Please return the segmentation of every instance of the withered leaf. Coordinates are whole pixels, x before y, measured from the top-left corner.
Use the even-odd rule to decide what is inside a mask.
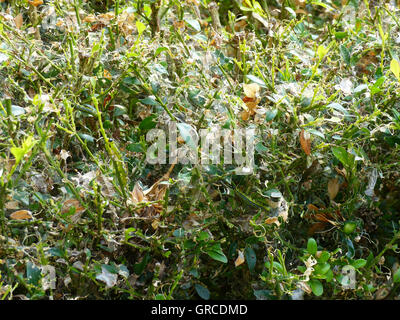
[[[23,220],[32,219],[32,213],[30,211],[26,210],[20,210],[13,212],[10,216],[10,218],[16,220]]]
[[[260,86],[258,84],[254,83],[250,84],[243,84],[244,93],[246,97],[251,98],[253,99],[258,98],[260,90]]]
[[[245,260],[244,255],[242,251],[239,251],[237,259],[235,261],[235,267],[237,267],[245,262]]]
[[[75,213],[81,213],[86,210],[85,209],[80,203],[78,200],[74,199],[69,199],[64,202],[61,211],[61,213],[64,214],[70,211],[71,208],[75,208]]]
[[[43,0],[28,0],[29,4],[30,4],[35,7],[39,6],[39,5],[43,4]]]
[[[330,180],[329,179],[328,186],[328,193],[330,200],[334,200],[334,199],[337,195],[339,191],[340,185],[339,180],[338,178],[334,178]]]
[[[310,155],[311,153],[311,142],[310,138],[309,133],[306,133],[303,128],[300,133],[300,143],[302,148],[306,155]]]
[[[22,13],[20,13],[14,18],[14,22],[15,24],[17,29],[21,29],[23,25],[23,17]]]

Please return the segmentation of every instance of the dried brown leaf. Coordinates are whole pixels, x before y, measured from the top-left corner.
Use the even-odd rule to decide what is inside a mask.
[[[35,7],[39,6],[39,5],[43,4],[43,0],[28,0],[29,4],[30,4]]]
[[[69,199],[64,202],[61,211],[61,213],[64,214],[70,211],[70,209],[74,207],[75,209],[75,213],[81,213],[86,210],[80,203],[78,200],[74,199]]]
[[[258,84],[254,83],[250,84],[243,84],[243,87],[244,93],[246,97],[254,99],[259,97],[260,87]]]
[[[310,155],[311,153],[311,141],[308,133],[305,132],[303,128],[300,133],[300,143],[302,148],[306,155]]]
[[[26,210],[20,210],[13,212],[10,216],[10,218],[16,220],[23,220],[32,219],[32,213],[30,211]]]
[[[334,199],[337,195],[339,191],[340,187],[339,179],[338,178],[334,178],[330,180],[329,179],[328,186],[328,193],[330,200],[334,200]]]
[[[245,260],[244,255],[242,251],[239,251],[237,259],[235,261],[235,267],[237,267],[245,262]]]
[[[17,29],[21,29],[23,25],[23,17],[22,13],[20,13],[14,18],[14,22],[15,24]]]

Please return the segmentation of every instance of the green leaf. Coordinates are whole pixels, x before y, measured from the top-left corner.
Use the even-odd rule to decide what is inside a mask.
[[[267,88],[266,87],[265,82],[261,79],[253,75],[247,75],[246,77],[252,82],[257,84],[261,87]]]
[[[142,145],[139,143],[132,143],[128,145],[126,149],[129,151],[134,152],[142,152],[144,151]]]
[[[271,109],[273,110],[268,110],[266,114],[266,121],[271,121],[275,118],[278,113],[278,109]]]
[[[178,237],[183,237],[185,234],[184,229],[180,228],[176,230],[173,232],[173,234],[174,236],[180,238]]]
[[[394,272],[393,278],[393,282],[396,283],[400,283],[400,269],[399,267],[395,273]]]
[[[351,264],[353,267],[357,269],[365,266],[367,262],[365,259],[360,259],[353,261]]]
[[[157,49],[154,55],[155,55],[155,57],[157,56],[164,51],[168,51],[168,48],[166,47],[161,47],[157,48]]]
[[[26,272],[27,280],[28,284],[31,284],[36,286],[38,285],[41,278],[41,269],[36,266],[36,265],[29,261],[28,261],[26,265]]]
[[[256,263],[257,260],[256,255],[254,251],[251,247],[246,247],[245,252],[244,252],[247,263],[250,271],[253,271],[255,267]]]
[[[332,151],[334,155],[344,166],[351,167],[353,166],[355,158],[354,155],[349,154],[343,147],[332,147]]]
[[[350,222],[346,222],[343,228],[343,232],[347,234],[351,234],[356,229],[357,225],[355,222],[354,222],[348,221]]]
[[[323,139],[325,139],[325,135],[321,132],[317,130],[313,129],[309,129],[311,130],[308,130],[308,132],[319,137]]]
[[[397,79],[399,82],[400,80],[400,67],[399,62],[395,59],[393,59],[390,64],[390,69],[393,73]]]
[[[95,139],[93,139],[95,138],[87,134],[79,133],[78,132],[79,137],[85,141],[92,142],[94,142]]]
[[[185,22],[194,29],[199,32],[201,31],[201,27],[199,22],[197,20],[193,19],[187,19]]]
[[[309,282],[311,288],[313,293],[317,296],[321,296],[323,292],[323,286],[321,282],[319,280],[315,279],[311,279]]]
[[[324,263],[322,264],[317,264],[315,267],[315,272],[322,275],[326,274],[330,269],[330,264],[328,263]]]
[[[348,35],[348,33],[346,32],[335,32],[335,38],[341,40],[339,39],[343,39],[347,37]]]
[[[153,115],[146,118],[139,124],[139,128],[142,130],[147,130],[155,128],[156,124],[157,123],[153,121],[155,117],[154,115]]]
[[[37,140],[35,140],[34,141],[33,136],[28,136],[23,142],[21,147],[12,147],[10,150],[10,152],[14,155],[15,159],[15,165],[17,165],[23,158],[34,146],[37,142]]]
[[[192,137],[192,134],[195,134],[194,128],[188,124],[184,123],[178,123],[177,126],[178,129],[180,134],[188,146],[194,150],[196,150],[197,146],[197,141],[196,143]]]
[[[353,244],[351,240],[349,239],[347,239],[345,240],[348,248],[348,252],[346,254],[347,257],[352,258],[354,257],[355,253],[354,245]]]
[[[325,278],[327,282],[333,281],[332,280],[334,275],[332,270],[330,268],[327,273],[325,275],[326,278]]]
[[[327,108],[332,108],[346,115],[349,115],[348,111],[340,104],[335,102],[336,103],[332,103],[328,105],[327,104]]]
[[[227,263],[227,258],[224,254],[222,250],[221,246],[218,242],[217,244],[215,244],[211,247],[208,248],[206,252],[211,258],[217,261],[219,261],[223,263]]]
[[[147,97],[143,99],[139,99],[140,102],[146,105],[154,106],[158,106],[159,104],[158,102],[154,100],[155,99],[151,97]]]
[[[318,260],[318,262],[322,264],[327,262],[328,261],[330,257],[330,253],[326,251],[323,251],[320,256],[317,260]]]
[[[134,264],[133,268],[134,272],[138,275],[142,274],[145,268],[150,261],[151,259],[151,257],[149,253],[147,253],[145,257],[144,257],[140,263]]]
[[[326,48],[322,45],[320,45],[317,50],[317,54],[319,58],[319,60],[322,60],[327,53],[328,53],[329,49]]]
[[[289,7],[285,7],[285,8],[291,15],[294,20],[296,17],[296,13],[293,9]]]
[[[19,106],[13,105],[11,107],[11,111],[14,116],[18,116],[26,113],[25,109]]]
[[[309,239],[307,245],[307,249],[308,253],[313,254],[311,255],[315,255],[317,251],[317,244],[315,240],[316,239],[310,238]]]
[[[209,300],[210,296],[210,294],[209,290],[205,287],[199,284],[195,284],[195,289],[198,294],[201,298],[205,300]]]

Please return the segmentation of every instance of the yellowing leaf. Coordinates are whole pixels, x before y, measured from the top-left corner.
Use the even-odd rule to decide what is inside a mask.
[[[311,143],[310,138],[308,133],[305,133],[304,129],[302,129],[302,130],[300,133],[300,143],[303,150],[306,154],[306,155],[310,155],[311,153]]]
[[[319,58],[319,60],[322,60],[327,53],[328,53],[329,49],[326,48],[322,45],[320,45],[317,50],[317,54]]]
[[[104,77],[105,78],[109,80],[112,80],[112,76],[110,72],[108,70],[104,69],[103,73]]]
[[[160,221],[157,219],[156,219],[152,222],[151,226],[152,226],[154,230],[158,229],[158,228]]]
[[[267,218],[265,221],[265,223],[269,225],[274,223],[278,225],[278,226],[280,225],[279,221],[277,217],[269,217],[271,218]]]
[[[400,80],[400,67],[399,62],[395,59],[393,59],[390,64],[390,69],[396,77],[399,82]]]
[[[138,20],[137,22],[136,20],[136,25],[138,32],[139,36],[145,31],[146,27],[147,26]]]
[[[26,210],[20,210],[13,212],[10,216],[10,218],[16,220],[21,220],[32,219],[32,215],[30,211]]]
[[[18,164],[23,158],[26,154],[30,152],[30,150],[34,147],[37,142],[32,136],[30,136],[26,138],[22,144],[22,147],[12,147],[10,150],[13,155],[14,155],[15,159],[15,163]]]
[[[19,14],[14,18],[14,22],[15,24],[17,29],[21,29],[23,25],[23,16],[21,12],[20,14]]]
[[[260,87],[258,84],[254,83],[250,84],[243,84],[244,93],[246,97],[253,98],[253,99],[258,97],[260,89]]]
[[[235,267],[237,267],[245,262],[245,260],[244,255],[242,251],[239,251],[239,253],[237,259],[235,261]]]
[[[338,178],[333,178],[335,179],[331,179],[328,183],[328,193],[330,200],[333,200],[336,196],[338,193],[340,187],[339,180]]]
[[[250,116],[250,112],[245,110],[241,112],[241,117],[243,121],[245,121],[249,120]]]

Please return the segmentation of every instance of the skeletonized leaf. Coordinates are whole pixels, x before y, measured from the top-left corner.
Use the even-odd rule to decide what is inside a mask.
[[[338,193],[340,187],[339,180],[338,178],[334,178],[330,180],[329,179],[328,186],[328,193],[330,200],[334,200],[334,199]]]
[[[306,155],[310,155],[311,153],[311,142],[309,134],[304,131],[304,129],[302,129],[302,131],[300,133],[300,143],[303,150],[306,154]]]
[[[16,220],[21,220],[32,219],[32,213],[30,211],[26,210],[20,210],[13,212],[10,216],[10,218]]]

